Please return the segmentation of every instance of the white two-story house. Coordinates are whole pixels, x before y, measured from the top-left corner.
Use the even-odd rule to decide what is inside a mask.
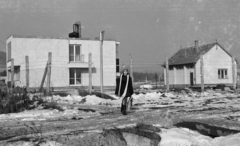
[[[11,81],[11,59],[14,59],[14,82],[17,84],[26,85],[26,65],[25,56],[29,56],[29,87],[40,87],[44,72],[47,63],[48,57],[48,53],[51,52],[52,53],[51,76],[51,87],[59,87],[82,86],[89,86],[89,75],[88,56],[90,52],[92,55],[92,86],[100,86],[100,40],[77,38],[56,38],[50,37],[28,36],[23,36],[11,35],[6,41],[6,46],[7,78],[8,81]],[[115,86],[116,77],[119,72],[119,45],[120,43],[113,40],[103,40],[103,86]]]

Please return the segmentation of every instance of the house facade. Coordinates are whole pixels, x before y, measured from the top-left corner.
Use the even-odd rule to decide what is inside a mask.
[[[21,36],[11,35],[6,41],[6,48],[7,76],[7,80],[11,82],[11,59],[14,59],[14,80],[16,87],[17,84],[26,85],[26,65],[25,56],[29,56],[29,87],[40,87],[46,65],[48,58],[48,53],[51,52],[52,54],[51,73],[51,87],[59,87],[82,86],[89,86],[89,60],[88,56],[90,52],[92,55],[92,86],[100,86],[100,40],[94,40],[78,38],[61,38],[39,37]],[[116,77],[119,73],[119,44],[121,43],[111,40],[104,40],[103,45],[103,86],[115,86]]]
[[[202,45],[198,46],[198,41],[195,41],[195,45],[191,47],[183,48],[176,53],[168,60],[169,66],[169,85],[187,85],[192,86],[201,84],[201,60],[200,58],[202,54],[203,66],[203,79],[205,85],[214,85],[218,84],[233,85],[233,73],[237,78],[236,60],[232,60],[232,56],[217,42],[209,44]],[[165,85],[166,83],[166,66],[164,63],[164,73]]]

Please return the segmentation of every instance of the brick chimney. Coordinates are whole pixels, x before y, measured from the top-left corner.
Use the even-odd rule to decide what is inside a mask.
[[[200,52],[198,42],[198,40],[195,40],[195,49],[196,53],[199,53]]]

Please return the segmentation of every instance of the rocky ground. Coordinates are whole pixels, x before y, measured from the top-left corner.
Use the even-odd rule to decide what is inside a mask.
[[[37,105],[35,109],[18,113],[0,115],[0,145],[7,146],[28,146],[39,145],[43,146],[47,145],[54,146],[120,146],[210,146],[240,146],[240,94],[234,93],[229,89],[221,90],[211,90],[201,93],[186,89],[187,90],[174,91],[167,93],[156,91],[143,90],[137,91],[133,96],[134,100],[132,109],[126,116],[122,115],[119,108],[122,100],[108,92],[112,99],[106,99],[100,98],[94,95],[82,97],[78,95],[71,95],[63,97],[56,95],[49,97],[43,97],[45,101],[57,103],[60,109],[43,109],[43,106]]]

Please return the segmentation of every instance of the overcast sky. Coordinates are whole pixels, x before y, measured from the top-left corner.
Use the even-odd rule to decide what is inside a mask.
[[[120,55],[122,63],[128,64],[129,60],[129,54],[133,55],[133,66],[136,71],[159,71],[160,66],[156,65],[164,62],[166,56],[171,57],[181,46],[185,47],[194,45],[194,40],[199,40],[199,44],[211,43],[217,41],[227,50],[236,56],[240,58],[240,53],[239,49],[240,43],[240,39],[239,35],[240,31],[240,0],[0,0],[0,50],[5,50],[4,41],[12,34],[20,35],[43,36],[68,36],[68,33],[72,32],[72,24],[76,21],[81,21],[83,27],[81,35],[85,38],[94,38],[99,36],[99,30],[105,30],[105,38],[114,39],[120,42],[121,55]]]

